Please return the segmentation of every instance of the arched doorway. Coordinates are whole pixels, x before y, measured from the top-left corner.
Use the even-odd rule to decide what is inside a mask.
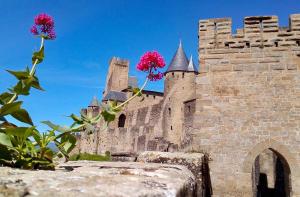
[[[126,117],[124,114],[121,114],[119,117],[118,123],[118,127],[121,128],[125,127]]]
[[[255,159],[252,169],[252,186],[254,197],[291,197],[291,177],[290,179],[291,173],[290,168],[285,158],[281,154],[270,148],[261,152]]]

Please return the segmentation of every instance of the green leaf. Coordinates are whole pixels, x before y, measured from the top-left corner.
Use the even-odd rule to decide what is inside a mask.
[[[33,88],[44,91],[44,89],[40,86],[39,81],[39,79],[37,77],[33,76],[34,80],[32,80],[31,85]]]
[[[72,151],[76,144],[76,137],[74,135],[67,133],[69,134],[64,135],[61,139],[61,144],[62,144],[64,149],[66,153],[70,153]]]
[[[15,71],[7,70],[7,72],[8,72],[14,76],[19,80],[21,80],[26,79],[30,77],[30,73],[27,71]]]
[[[12,147],[13,146],[11,142],[10,138],[7,134],[3,133],[0,133],[0,144],[4,145],[5,146]]]
[[[140,89],[139,88],[134,88],[132,90],[134,95],[137,94],[138,97],[142,96],[142,93],[138,91],[140,91]],[[138,94],[137,93],[138,93]]]
[[[19,110],[22,104],[22,101],[17,101],[19,102],[16,102],[8,104],[3,105],[0,109],[0,116],[3,116],[14,113],[15,111]]]
[[[114,120],[116,115],[115,114],[115,113],[110,111],[104,110],[101,112],[101,114],[106,122],[108,122],[108,123]]]
[[[14,136],[23,138],[24,139],[25,139],[30,136],[32,135],[34,128],[35,127],[17,127],[15,128],[10,128],[4,129],[4,131],[6,134]]]
[[[78,124],[82,124],[83,123],[82,119],[74,114],[71,114],[70,117]]]
[[[4,105],[5,104],[13,97],[13,94],[6,92],[5,92],[1,94],[0,97],[0,104]]]
[[[33,53],[32,60],[32,64],[34,64],[37,59],[37,63],[35,64],[38,64],[42,62],[44,58],[44,46],[38,51]]]
[[[43,124],[45,124],[51,128],[56,131],[63,132],[67,132],[71,131],[70,128],[64,127],[62,127],[58,125],[56,125],[49,121],[42,121]]]
[[[29,83],[28,85],[28,82],[24,80],[20,80],[17,84],[17,85],[13,87],[13,92],[17,93],[19,95],[29,95],[30,85]]]
[[[20,109],[10,114],[13,116],[13,117],[22,122],[29,124],[33,126],[33,123],[31,118],[28,112],[24,109]]]

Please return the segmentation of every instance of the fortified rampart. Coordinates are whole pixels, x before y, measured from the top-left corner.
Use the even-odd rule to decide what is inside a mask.
[[[202,169],[205,183],[205,191],[214,196],[256,196],[270,194],[276,194],[280,196],[300,196],[300,65],[300,14],[290,15],[290,22],[289,27],[279,27],[277,16],[256,16],[244,18],[244,29],[238,29],[236,34],[232,34],[231,18],[199,20],[199,74],[192,60],[188,60],[180,44],[165,74],[165,89],[164,93],[149,91],[142,92],[146,99],[137,98],[126,107],[106,131],[100,131],[100,125],[96,125],[94,131],[90,134],[86,133],[82,135],[78,145],[80,152],[140,152],[145,150],[206,152],[210,156],[209,165]],[[124,69],[119,69],[117,64],[111,64],[108,76],[104,102],[115,98],[120,102],[132,94],[127,87],[134,83],[128,78],[121,77],[123,82],[114,85],[111,76],[118,76],[119,71],[122,76],[128,76],[128,64],[123,61]],[[101,109],[93,104],[87,109],[87,113]]]
[[[244,29],[238,30],[236,35],[231,35],[231,19],[219,19],[199,20],[199,47],[201,68],[196,80],[196,110],[193,119],[193,128],[189,134],[192,139],[192,150],[204,150],[209,153],[211,158],[210,171],[213,191],[216,196],[251,196],[260,192],[262,179],[268,180],[265,191],[278,193],[282,196],[300,196],[300,145],[300,57],[300,15],[291,15],[289,28],[279,28],[277,16],[246,17],[244,21]],[[271,151],[275,160],[275,170],[269,174],[265,172],[260,164],[265,163],[265,151]],[[271,186],[272,179],[275,175],[277,184],[282,184],[281,187]]]

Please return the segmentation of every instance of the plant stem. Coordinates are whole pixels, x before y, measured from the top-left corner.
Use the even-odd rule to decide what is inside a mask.
[[[114,110],[119,108],[123,106],[132,100],[140,94],[145,87],[148,81],[148,77],[147,77],[143,85],[140,90],[131,97],[129,99],[113,108]]]
[[[39,59],[36,59],[32,67],[30,72],[30,76],[34,76],[33,75],[35,71],[38,60]],[[40,50],[41,50],[44,44],[44,37],[41,37],[41,41]]]
[[[36,59],[32,67],[30,72],[30,76],[34,76],[33,75],[35,71],[38,60],[39,59]],[[16,97],[19,95],[15,92],[13,96],[8,102],[7,104],[9,104],[13,102],[16,98]],[[45,38],[41,37],[41,41],[40,50],[41,50],[44,44],[44,39]]]

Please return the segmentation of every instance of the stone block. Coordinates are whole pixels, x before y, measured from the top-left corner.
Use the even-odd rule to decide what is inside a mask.
[[[194,176],[185,166],[150,163],[122,162],[104,162],[80,161],[64,163],[59,165],[56,170],[51,172],[42,170],[38,171],[23,170],[4,167],[0,167],[0,190],[1,196],[7,197],[16,196],[37,196],[50,197],[77,196],[81,197],[88,196],[103,196],[111,197],[115,196],[124,197],[132,197],[147,196],[151,197],[158,196],[166,196],[193,197],[196,190],[196,181]]]

